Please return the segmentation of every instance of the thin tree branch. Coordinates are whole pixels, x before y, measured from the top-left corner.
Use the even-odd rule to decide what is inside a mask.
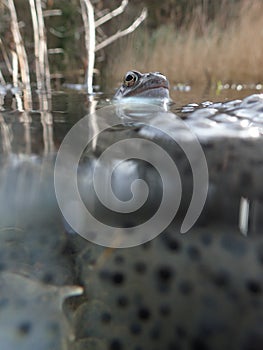
[[[45,83],[45,87],[48,95],[48,98],[51,98],[51,89],[50,76],[50,72],[48,58],[47,44],[46,40],[45,31],[45,26],[43,18],[43,14],[42,9],[41,0],[35,0],[36,2],[36,7],[38,19],[39,36],[40,50],[39,48],[40,53],[40,57],[41,71],[42,78]]]
[[[114,10],[102,17],[95,21],[95,27],[97,27],[105,23],[115,17],[124,12],[124,10],[128,4],[129,0],[123,0],[120,6]]]
[[[63,15],[62,14],[62,10],[58,9],[54,9],[52,10],[47,10],[43,11],[43,17],[59,16]]]
[[[48,54],[63,54],[64,52],[65,51],[61,48],[54,48],[52,49],[48,49]]]
[[[100,43],[96,45],[95,52],[96,52],[107,46],[118,39],[131,33],[144,21],[147,16],[147,10],[145,7],[142,11],[141,15],[133,22],[131,26],[130,26],[124,30],[116,32],[115,34],[109,37]]]
[[[88,65],[86,75],[85,83],[87,87],[88,94],[92,94],[93,90],[93,73],[95,61],[95,30],[94,11],[93,7],[90,1],[88,0],[80,0],[82,12],[81,10],[84,25],[85,37],[85,43],[88,60]]]
[[[39,49],[39,37],[38,22],[36,9],[34,0],[29,0],[30,7],[32,20],[33,29],[34,39],[34,50],[35,58],[36,72],[36,76],[37,86],[38,90],[41,90],[42,86],[42,82],[40,70]]]
[[[50,33],[59,38],[63,38],[66,36],[64,34],[58,31],[51,27],[50,26],[49,31]]]
[[[7,3],[10,11],[11,19],[11,29],[14,41],[19,62],[21,74],[22,82],[24,84],[25,88],[25,94],[24,98],[25,106],[26,108],[31,109],[32,107],[32,101],[30,81],[29,67],[28,63],[27,56],[25,49],[19,29],[19,28],[16,11],[13,0],[7,0]]]

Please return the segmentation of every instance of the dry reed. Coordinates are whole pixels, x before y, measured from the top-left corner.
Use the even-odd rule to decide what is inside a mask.
[[[153,34],[141,30],[139,34],[135,33],[132,38],[115,45],[114,50],[111,51],[106,74],[109,81],[117,83],[124,72],[131,68],[143,71],[160,71],[168,76],[172,82],[186,82],[194,85],[203,83],[211,85],[219,82],[252,83],[263,82],[262,64],[263,60],[263,0],[255,0],[251,1],[243,0],[235,10],[231,20],[226,21],[224,15],[228,10],[224,1],[222,8],[214,21],[208,21],[204,13],[197,11],[190,24],[182,28],[177,32],[172,27],[162,27]]]
[[[16,66],[18,60],[19,62],[20,70],[22,83],[24,84],[24,103],[26,109],[32,109],[32,101],[30,81],[29,67],[27,55],[22,37],[20,32],[18,20],[15,6],[13,0],[8,0],[7,3],[10,11],[11,21],[11,30],[13,37],[16,52],[13,55],[13,62]],[[14,83],[15,87],[17,84],[17,75],[18,75],[17,71],[18,67],[13,67],[12,71]]]

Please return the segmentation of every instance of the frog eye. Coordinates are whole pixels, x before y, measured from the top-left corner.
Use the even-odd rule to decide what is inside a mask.
[[[135,73],[131,71],[132,72],[128,72],[125,76],[124,81],[124,85],[128,87],[129,87],[133,86],[138,79],[138,77]]]

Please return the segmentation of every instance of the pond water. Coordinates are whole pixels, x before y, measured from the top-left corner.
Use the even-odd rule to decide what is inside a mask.
[[[32,112],[18,112],[13,94],[1,95],[0,128],[0,251],[0,283],[2,292],[0,298],[0,348],[5,350],[24,349],[106,349],[157,349],[251,349],[254,345],[259,349],[262,344],[263,294],[262,178],[263,174],[263,99],[258,90],[242,89],[208,93],[200,88],[183,91],[171,90],[171,97],[175,103],[170,105],[169,112],[158,105],[141,103],[116,105],[111,102],[112,94],[96,94],[91,100],[84,92],[67,89],[52,94],[52,107],[50,111],[39,111],[37,95]],[[76,176],[76,182],[81,200],[96,219],[86,218],[71,186],[72,176]],[[100,158],[103,152],[119,141],[119,148],[113,148],[109,158],[103,162]],[[132,183],[139,178],[145,181],[132,188]],[[110,187],[118,198],[116,202],[111,199]],[[70,130],[75,130],[71,139],[64,139]],[[150,226],[143,226],[144,222],[155,216]],[[65,150],[56,155],[63,141]],[[133,228],[142,224],[141,230]],[[55,177],[54,168],[57,158]]]

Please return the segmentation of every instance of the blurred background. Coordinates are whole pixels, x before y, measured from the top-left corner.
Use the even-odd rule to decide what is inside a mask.
[[[121,29],[127,28],[140,14],[143,8],[147,8],[148,16],[134,32],[117,40],[103,49],[96,52],[95,74],[94,81],[104,91],[117,85],[126,71],[131,68],[143,71],[159,71],[168,76],[172,84],[185,83],[194,86],[219,87],[225,84],[259,84],[263,81],[262,63],[263,59],[263,0],[221,0],[165,0],[161,1],[153,0],[130,0],[123,13],[102,25],[96,31],[96,38],[97,44]],[[85,47],[84,28],[81,11],[81,0],[43,0],[42,4],[44,20],[46,29],[49,62],[53,87],[58,87],[65,82],[76,83],[83,83],[87,64],[87,56]],[[28,57],[30,69],[30,75],[34,75],[34,45],[32,25],[29,1],[23,0],[14,0],[20,30]],[[6,80],[11,80],[6,64],[5,53],[9,54],[14,45],[10,29],[10,12],[4,1],[0,1],[0,31],[1,45],[0,56],[0,68]],[[115,9],[121,4],[121,0],[92,0],[95,12],[95,20]],[[50,10],[60,10],[55,13]]]

